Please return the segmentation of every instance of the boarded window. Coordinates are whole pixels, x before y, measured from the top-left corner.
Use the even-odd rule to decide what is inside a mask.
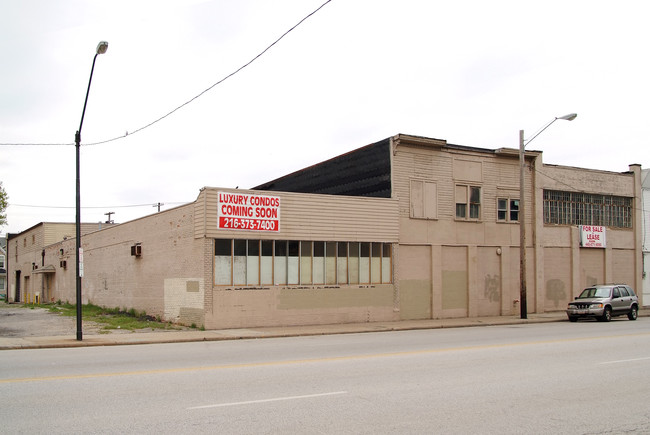
[[[359,265],[360,247],[360,243],[356,242],[349,242],[349,254],[348,258],[349,262],[349,284],[359,284]]]
[[[313,270],[314,284],[324,284],[325,280],[324,274],[325,274],[324,268],[325,266],[325,242],[318,241],[314,243]]]
[[[275,244],[274,269],[274,282],[276,285],[287,284],[287,241],[276,241]]]
[[[437,219],[437,184],[429,181],[415,180],[411,180],[411,218],[430,219]]]
[[[345,242],[338,242],[337,247],[338,251],[337,260],[337,283],[344,284],[348,283],[348,244]]]
[[[233,260],[233,281],[234,285],[246,285],[247,283],[246,269],[247,261],[247,240],[239,240],[235,239],[233,246],[234,253]]]
[[[360,243],[359,271],[359,283],[370,283],[370,243],[362,242],[364,243]]]
[[[336,278],[337,268],[336,255],[337,253],[336,242],[327,242],[325,246],[326,253],[325,266],[325,280],[326,284],[332,285],[337,283],[337,276]]]
[[[385,242],[382,246],[382,262],[381,283],[388,283],[392,282],[392,263],[391,265],[392,257],[392,246]]]
[[[261,243],[261,254],[260,265],[261,285],[269,285],[273,283],[273,241],[269,240],[262,240]]]
[[[287,284],[299,284],[299,241],[289,241],[288,244],[287,276]]]
[[[260,281],[259,273],[260,269],[260,240],[247,240],[247,261],[246,268],[247,278],[246,282],[248,286],[255,285],[259,285]]]
[[[302,241],[301,246],[301,284],[312,284],[312,242],[308,241]]]
[[[220,285],[230,285],[232,282],[232,240],[228,239],[215,239],[215,259],[214,264],[215,284]]]

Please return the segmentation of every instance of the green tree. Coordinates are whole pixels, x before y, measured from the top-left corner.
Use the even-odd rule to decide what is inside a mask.
[[[2,183],[0,180],[0,226],[5,225],[6,225],[7,221],[6,209],[8,205],[8,196],[2,185]]]

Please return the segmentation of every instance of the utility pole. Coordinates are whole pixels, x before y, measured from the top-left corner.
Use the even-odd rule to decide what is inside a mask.
[[[157,207],[157,211],[160,212],[160,208],[165,204],[163,203],[158,202],[158,203],[153,205],[153,207]]]
[[[113,224],[114,222],[111,218],[112,215],[116,213],[114,212],[108,212],[104,214],[108,216],[108,217],[107,221],[105,223],[109,224]]]

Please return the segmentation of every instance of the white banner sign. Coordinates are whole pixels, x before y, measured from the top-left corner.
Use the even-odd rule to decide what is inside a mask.
[[[267,231],[278,232],[280,224],[280,198],[273,196],[218,192],[218,229],[229,229],[255,231]]]
[[[592,226],[584,225],[579,227],[580,229],[580,246],[587,248],[606,248],[606,227],[602,226]]]
[[[83,248],[80,247],[78,251],[79,253],[79,261],[78,259],[79,265],[79,277],[82,278],[84,277],[83,268]]]

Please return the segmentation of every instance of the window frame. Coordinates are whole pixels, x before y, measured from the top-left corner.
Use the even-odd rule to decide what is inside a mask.
[[[225,239],[214,238],[213,285],[217,287],[233,287],[240,288],[307,285],[316,287],[334,285],[354,286],[356,285],[393,284],[393,243],[383,242],[359,242],[288,240],[264,240],[240,238]],[[267,255],[271,251],[273,255]]]
[[[438,219],[438,189],[437,182],[432,180],[412,179],[410,181],[409,208],[409,217],[413,219],[417,219],[434,220]]]
[[[502,223],[519,223],[519,214],[520,210],[519,205],[520,201],[519,198],[515,198],[504,196],[500,196],[496,198],[497,206],[496,221]],[[501,201],[505,201],[505,208],[502,208],[500,204]],[[505,213],[505,217],[501,219],[500,215],[502,212]],[[516,201],[516,210],[513,210],[513,206]],[[513,219],[513,213],[516,213],[516,219]]]
[[[564,191],[544,189],[543,194],[543,219],[545,225],[585,225],[602,226],[620,229],[634,229],[634,197],[594,194],[582,192]]]
[[[482,186],[477,184],[455,184],[454,196],[455,202],[455,220],[460,221],[478,222],[482,220],[482,207],[483,199]],[[474,201],[476,197],[472,194],[476,191],[478,194],[478,202]],[[476,209],[476,213],[472,212]]]

